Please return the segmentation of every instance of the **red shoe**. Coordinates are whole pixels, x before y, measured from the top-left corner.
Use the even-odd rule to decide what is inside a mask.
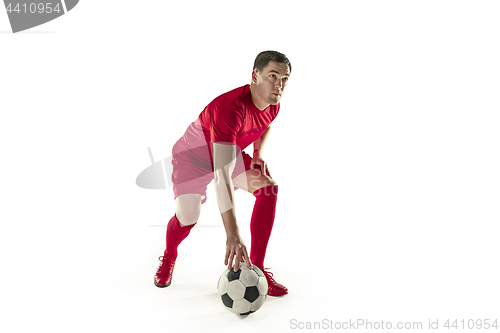
[[[262,270],[267,280],[268,284],[268,295],[271,296],[282,296],[288,294],[288,289],[284,286],[283,285],[276,282],[273,278],[273,273],[269,272],[269,268],[267,268],[262,269]]]
[[[154,278],[154,283],[157,287],[161,288],[168,287],[171,283],[174,265],[176,261],[164,256],[160,256],[159,259],[161,262],[158,268]]]

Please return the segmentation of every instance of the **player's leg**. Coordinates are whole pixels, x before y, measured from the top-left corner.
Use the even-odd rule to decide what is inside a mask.
[[[173,158],[173,170],[172,175],[173,189],[176,205],[175,215],[168,222],[166,233],[166,248],[162,257],[160,257],[160,265],[155,276],[155,285],[159,287],[167,287],[171,282],[174,265],[177,258],[177,249],[181,242],[187,237],[199,218],[202,202],[202,196],[206,196],[206,192],[207,184],[211,181],[210,170],[204,170],[194,161],[177,158]]]
[[[178,195],[175,200],[176,204],[176,211],[174,216],[170,220],[167,226],[166,239],[166,249],[163,255],[175,260],[177,257],[177,249],[181,242],[188,236],[190,231],[197,222],[201,211],[201,195],[196,193]]]
[[[166,287],[171,284],[173,271],[178,252],[177,251],[179,245],[188,235],[198,220],[201,210],[201,194],[195,193],[190,193],[177,196],[175,200],[176,204],[176,211],[174,215],[170,220],[167,226],[166,237],[166,248],[163,256],[159,258],[161,262],[155,276],[155,285],[158,287]]]
[[[276,183],[273,179],[268,176],[263,174],[260,170],[260,168],[256,168],[255,170],[247,170],[234,178],[233,179],[233,184],[237,187],[242,189],[252,194],[259,189],[274,185],[276,185]]]
[[[278,186],[274,180],[261,172],[259,168],[254,170],[249,170],[249,163],[251,159],[248,155],[244,156],[246,171],[236,176],[233,180],[234,185],[254,195],[256,199],[253,210],[250,224],[251,236],[251,245],[250,260],[265,273],[269,287],[268,292],[270,296],[281,296],[288,293],[287,288],[275,281],[272,277],[272,273],[264,269],[264,259],[274,223],[277,202]]]

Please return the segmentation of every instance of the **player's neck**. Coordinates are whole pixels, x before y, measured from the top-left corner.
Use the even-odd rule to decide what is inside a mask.
[[[257,109],[258,109],[261,111],[265,110],[270,104],[265,102],[260,96],[256,93],[255,88],[253,84],[250,84],[250,88],[252,100]]]

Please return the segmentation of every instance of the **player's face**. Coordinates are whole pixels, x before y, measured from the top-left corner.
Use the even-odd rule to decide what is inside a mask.
[[[253,81],[256,89],[255,90],[260,105],[255,105],[260,108],[265,108],[268,104],[274,105],[278,104],[282,97],[290,75],[289,67],[285,64],[279,63],[271,60],[266,67],[260,73],[256,70],[253,71]]]

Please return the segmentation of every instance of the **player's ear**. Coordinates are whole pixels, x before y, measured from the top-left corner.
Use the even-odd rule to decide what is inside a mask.
[[[252,72],[252,82],[255,83],[257,82],[257,69],[254,69]]]

